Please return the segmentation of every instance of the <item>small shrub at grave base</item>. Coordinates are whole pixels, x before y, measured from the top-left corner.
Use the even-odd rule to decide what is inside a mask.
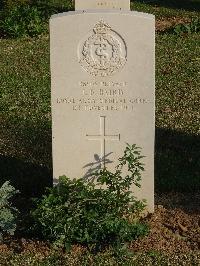
[[[123,157],[119,158],[119,163],[114,174],[105,169],[99,170],[95,175],[97,179],[97,186],[90,181],[86,181],[82,179],[71,180],[63,176],[59,180],[59,184],[55,187],[49,190],[48,194],[38,201],[37,207],[32,213],[34,224],[33,229],[43,235],[44,238],[54,242],[54,244],[68,248],[73,244],[81,244],[85,245],[93,250],[100,250],[109,245],[119,247],[127,241],[130,241],[148,233],[148,227],[140,222],[139,217],[140,212],[145,209],[145,203],[136,199],[130,190],[132,184],[138,186],[141,178],[141,173],[144,169],[141,161],[140,150],[134,145],[128,145],[125,150]],[[129,172],[123,179],[122,172],[126,166]],[[106,185],[104,189],[100,185]]]
[[[3,239],[3,235],[6,234],[13,235],[16,229],[16,224],[17,214],[18,210],[12,206],[11,202],[10,204],[10,199],[19,192],[14,188],[14,187],[9,184],[9,182],[5,182],[0,188],[0,243]]]

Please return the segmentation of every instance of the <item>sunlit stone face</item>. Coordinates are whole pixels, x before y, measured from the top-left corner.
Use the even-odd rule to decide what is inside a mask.
[[[133,189],[139,199],[147,199],[149,211],[153,211],[154,201],[154,120],[154,30],[154,17],[148,14],[126,11],[102,11],[70,12],[53,16],[50,23],[51,69],[52,103],[53,158],[53,172],[55,183],[60,175],[65,175],[71,178],[91,178],[95,170],[105,167],[114,172],[118,159],[122,155],[127,143],[142,147],[142,154],[146,156],[143,160],[146,168],[142,178],[142,186],[140,190]]]

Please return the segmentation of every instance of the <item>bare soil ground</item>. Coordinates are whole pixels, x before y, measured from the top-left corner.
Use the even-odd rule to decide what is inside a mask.
[[[156,197],[155,213],[146,218],[147,223],[150,225],[150,234],[146,237],[142,239],[136,241],[132,243],[131,248],[136,251],[145,251],[154,250],[161,251],[169,253],[175,253],[173,252],[181,253],[190,252],[200,250],[200,193],[192,194],[181,194],[171,193],[162,195]]]

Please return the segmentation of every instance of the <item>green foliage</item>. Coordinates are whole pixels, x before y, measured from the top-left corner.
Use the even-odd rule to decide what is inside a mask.
[[[44,252],[42,255],[38,254],[38,251],[33,249],[32,252],[0,252],[0,265],[19,266],[25,266],[29,265],[40,266],[101,266],[157,266],[155,265],[164,266],[168,265],[173,266],[181,265],[195,266],[199,266],[199,262],[200,254],[198,251],[188,252],[185,254],[181,254],[176,252],[167,254],[166,252],[157,252],[157,256],[152,256],[152,251],[149,255],[149,252],[142,252],[134,253],[131,257],[126,255],[121,258],[116,257],[112,250],[108,249],[102,252],[95,253],[91,253],[90,251],[77,252],[77,250],[68,253],[58,252],[52,249],[49,253]]]
[[[190,23],[180,24],[176,24],[178,25],[169,28],[162,32],[165,33],[169,33],[177,35],[181,37],[184,36],[189,35],[196,34],[200,32],[200,19],[197,17],[193,17],[195,18],[192,18]]]
[[[156,16],[157,19],[170,18],[177,17],[182,18],[198,16],[199,12],[199,0],[183,0],[179,1],[175,0],[150,0],[132,0],[131,3],[131,8],[133,11],[137,11],[141,12],[150,13]]]
[[[46,9],[47,13],[51,14],[52,11],[56,12],[61,11],[67,11],[73,9],[74,5],[72,0],[64,0],[66,1],[58,0],[3,0],[3,6],[4,10],[10,10],[14,8],[12,7],[15,7],[23,5],[30,5],[35,6],[39,8]]]
[[[16,229],[16,217],[17,209],[13,207],[10,201],[11,198],[19,192],[14,188],[14,187],[10,185],[8,181],[4,183],[0,189],[0,240],[1,242],[3,238],[3,234],[6,233],[10,235],[13,235]]]
[[[3,0],[3,6],[4,10],[9,10],[13,9],[13,7],[21,6],[22,5],[26,5],[31,3],[31,0]]]
[[[64,0],[66,1],[58,0],[32,0],[32,4],[38,8],[38,9],[42,11],[43,15],[48,19],[52,14],[63,12],[67,12],[67,11],[75,9],[74,8],[74,4],[72,0]]]
[[[178,35],[189,34],[196,33],[200,31],[200,20],[197,18],[193,19],[190,23],[184,24],[178,24],[174,29],[174,33]]]
[[[64,4],[63,1],[57,0],[49,0],[51,1],[45,0],[5,0],[3,4],[3,10],[1,16],[0,29],[3,35],[10,37],[17,38],[27,36],[33,37],[39,35],[47,30],[48,20],[52,14],[71,10],[73,9],[73,5],[72,1],[67,0]]]
[[[45,31],[45,26],[44,21],[45,21],[42,15],[42,12],[36,7],[31,6],[27,5],[21,5],[5,12],[3,16],[2,20],[0,24],[0,28],[4,35],[11,37],[18,38],[16,37],[32,36],[30,37],[36,36],[40,34]]]
[[[46,238],[61,246],[69,247],[74,243],[84,244],[92,249],[101,249],[107,245],[118,246],[125,242],[146,234],[148,230],[146,225],[141,224],[138,219],[138,214],[143,210],[145,206],[144,202],[137,200],[129,190],[132,184],[139,186],[139,182],[141,178],[141,171],[143,171],[143,165],[140,161],[141,157],[139,148],[134,145],[128,145],[125,150],[124,155],[119,160],[120,162],[116,169],[115,173],[111,173],[106,168],[95,173],[97,181],[96,185],[90,181],[86,181],[82,179],[72,181],[65,177],[60,177],[58,185],[50,190],[48,194],[38,201],[37,209],[32,214],[36,224],[34,228]],[[122,178],[122,171],[126,166],[129,174]]]

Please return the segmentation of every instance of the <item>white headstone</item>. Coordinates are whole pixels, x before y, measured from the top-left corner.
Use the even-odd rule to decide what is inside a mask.
[[[72,178],[88,177],[96,168],[105,166],[113,171],[119,157],[122,156],[127,143],[140,146],[144,155],[145,171],[143,175],[141,189],[136,190],[136,195],[142,199],[147,199],[149,212],[153,212],[154,206],[154,87],[154,38],[155,26],[154,16],[148,14],[128,11],[103,11],[71,12],[55,15],[51,18],[50,27],[52,102],[53,152],[53,173],[55,182],[62,174]]]
[[[97,9],[111,9],[126,10],[130,10],[130,0],[76,0],[75,3],[75,10],[80,10]]]

